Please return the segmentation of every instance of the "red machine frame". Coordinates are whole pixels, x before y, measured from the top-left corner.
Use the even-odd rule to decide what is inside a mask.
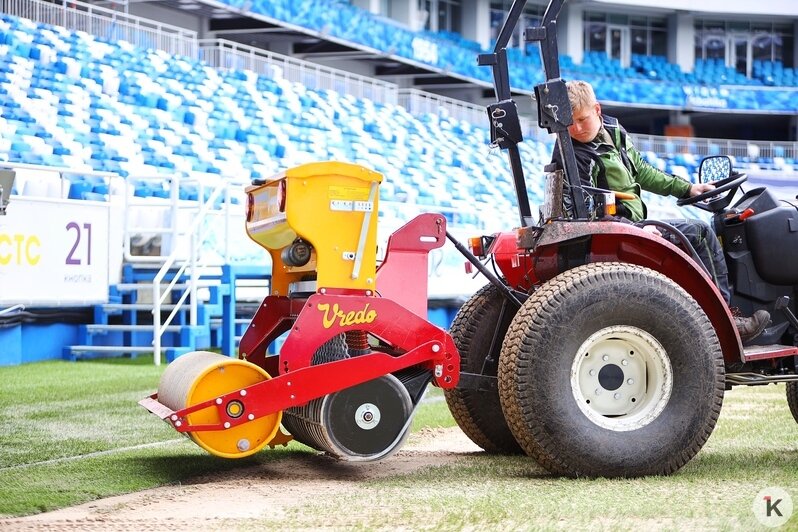
[[[369,291],[321,288],[314,294],[304,297],[266,296],[240,342],[240,357],[265,369],[273,378],[175,411],[158,402],[157,393],[139,403],[181,432],[225,430],[291,407],[300,406],[316,398],[413,366],[421,365],[431,372],[433,384],[445,389],[454,388],[458,382],[460,370],[459,354],[449,334],[420,316],[421,311],[426,312],[427,253],[445,243],[446,219],[438,214],[421,214],[393,233],[388,242],[385,258],[378,270],[377,287],[390,295],[401,294],[401,303]],[[332,338],[348,331],[364,331],[380,342],[369,354],[311,366],[315,350]],[[207,408],[217,409],[219,422],[214,424],[190,425],[187,415]],[[268,345],[286,331],[290,331],[278,355],[267,355]],[[231,417],[226,406],[233,401],[240,403],[247,416]]]

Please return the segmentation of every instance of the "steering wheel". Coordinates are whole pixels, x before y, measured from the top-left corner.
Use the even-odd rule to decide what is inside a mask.
[[[728,177],[709,183],[716,188],[692,197],[680,199],[676,202],[678,206],[694,206],[710,212],[715,212],[727,206],[730,202],[734,192],[740,186],[747,180],[747,174],[743,173],[734,173]],[[731,191],[725,198],[717,198],[718,195]],[[724,204],[719,204],[724,201]]]

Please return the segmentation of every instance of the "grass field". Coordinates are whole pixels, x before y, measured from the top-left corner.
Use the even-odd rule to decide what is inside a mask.
[[[701,453],[675,476],[627,480],[554,479],[525,457],[500,457],[476,454],[439,467],[348,484],[348,488],[332,498],[321,498],[273,522],[252,523],[254,527],[315,528],[329,524],[327,516],[337,516],[333,527],[386,527],[386,523],[405,528],[598,529],[740,530],[765,529],[755,520],[751,507],[759,490],[776,486],[789,492],[798,507],[798,427],[787,409],[783,385],[728,391],[719,425]],[[165,485],[179,485],[196,477],[269,463],[273,464],[306,448],[294,442],[286,449],[265,450],[247,459],[230,461],[213,458],[139,407],[135,402],[154,391],[163,368],[151,367],[149,359],[81,362],[50,362],[0,369],[0,515],[18,516],[51,510],[103,497]],[[454,425],[443,401],[431,401],[421,407],[413,428]],[[798,530],[798,517],[793,516],[782,529]]]

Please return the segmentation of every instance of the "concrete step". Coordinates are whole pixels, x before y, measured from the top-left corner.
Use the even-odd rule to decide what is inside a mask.
[[[115,285],[114,285],[118,291],[123,292],[127,292],[142,289],[152,291],[153,283],[120,283]],[[185,283],[179,283],[173,286],[173,290],[179,290],[186,289],[189,285]],[[160,286],[166,287],[169,283],[164,283]],[[199,287],[203,286],[202,284],[198,284]]]
[[[88,334],[97,334],[105,332],[150,332],[154,329],[152,324],[148,325],[144,324],[140,325],[132,325],[116,324],[112,325],[98,324],[85,325]],[[171,325],[165,328],[165,332],[179,332],[183,327],[179,325]]]
[[[89,359],[96,358],[107,358],[113,356],[151,354],[153,350],[152,346],[104,346],[82,345],[72,345],[64,348],[63,354],[63,358],[67,360]],[[192,350],[186,347],[163,347],[163,353],[165,354],[167,362],[171,362],[178,356]]]
[[[113,303],[102,304],[102,307],[106,312],[123,311],[127,310],[136,311],[151,311],[154,306],[150,303],[137,303],[133,304]],[[170,311],[174,309],[176,305],[172,304],[165,304],[161,306],[161,311]],[[189,305],[183,305],[186,311],[190,309]]]
[[[104,346],[82,345],[74,345],[66,347],[72,355],[75,355],[97,353],[110,353],[127,354],[152,352],[153,350],[152,346]]]

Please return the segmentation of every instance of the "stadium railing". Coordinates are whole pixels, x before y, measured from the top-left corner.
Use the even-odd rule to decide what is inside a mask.
[[[222,39],[203,39],[198,41],[200,53],[199,58],[211,66],[222,69],[250,70],[258,74],[270,77],[280,77],[289,81],[301,83],[308,88],[320,91],[329,90],[371,100],[376,103],[389,104],[397,104],[397,85],[310,62]]]
[[[564,74],[570,78],[586,78],[593,82],[600,99],[624,105],[655,106],[678,109],[722,109],[730,111],[795,112],[798,88],[789,86],[797,82],[791,69],[780,69],[778,65],[762,65],[751,79],[741,78],[726,69],[715,74],[703,72],[703,63],[697,62],[695,73],[681,73],[676,65],[658,64],[654,67],[665,70],[653,76],[644,67],[639,74],[628,68],[622,69],[607,59],[597,60],[607,68],[596,69],[591,61],[575,66],[564,56]],[[353,46],[394,56],[410,63],[421,64],[482,84],[487,83],[487,72],[476,67],[473,61],[474,43],[461,39],[455,40],[397,27],[354,6],[326,4],[315,5],[307,1],[244,2],[237,0],[223,2],[231,11],[244,12],[249,16],[262,18]],[[102,38],[127,41],[144,48],[157,48],[173,54],[197,58],[200,52],[195,32],[77,1],[73,2],[50,3],[39,0],[1,0],[0,5],[5,12],[40,22],[61,25],[69,29],[84,31]],[[520,67],[511,72],[513,86],[524,92],[540,81],[539,59],[533,54],[517,58]],[[335,14],[324,14],[325,9],[332,10]]]
[[[0,11],[36,22],[64,27],[72,31],[82,31],[101,38],[114,41],[125,40],[138,47],[159,49],[171,54],[196,58],[198,52],[196,32],[179,27],[127,14],[111,9],[75,0],[60,3],[56,3],[39,0],[1,0]]]
[[[673,156],[679,154],[691,154],[697,157],[702,157],[716,155],[726,155],[752,162],[760,162],[767,163],[769,159],[782,158],[791,164],[798,164],[798,143],[794,142],[759,141],[710,138],[682,137],[673,137],[632,134],[636,147],[642,151],[652,151],[662,156]]]

